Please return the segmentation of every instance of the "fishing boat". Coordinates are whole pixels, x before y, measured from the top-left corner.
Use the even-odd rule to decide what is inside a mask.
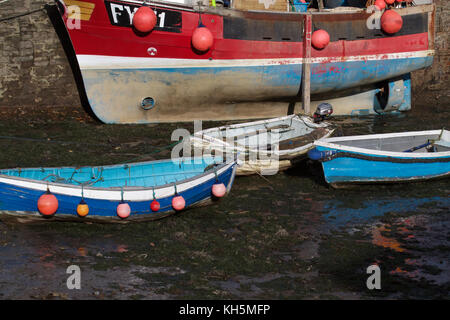
[[[216,157],[199,157],[104,166],[88,167],[26,168],[0,170],[0,219],[22,222],[37,221],[68,221],[116,223],[124,223],[159,219],[190,207],[208,204],[229,193],[234,180],[236,164],[234,160],[226,162]]]
[[[270,175],[291,167],[293,162],[305,156],[313,146],[313,141],[330,136],[334,130],[330,124],[326,122],[315,123],[311,117],[292,115],[283,117],[211,128],[195,133],[190,140],[193,147],[201,149],[204,154],[213,154],[231,158],[238,157],[237,175],[245,175],[256,174]]]
[[[444,130],[437,130],[366,135],[339,137],[320,139],[314,143],[315,148],[308,152],[309,159],[321,161],[325,179],[331,186],[337,187],[349,184],[370,183],[407,182],[447,177],[450,175],[450,131]]]
[[[62,26],[61,37],[76,77],[81,96],[96,116],[105,123],[155,123],[200,120],[227,120],[273,118],[298,113],[309,115],[320,103],[327,102],[333,105],[335,115],[359,115],[405,111],[411,109],[411,72],[432,65],[434,48],[435,5],[429,0],[427,4],[377,11],[371,8],[341,7],[321,10],[310,8],[304,12],[293,11],[286,0],[284,6],[274,7],[282,0],[231,1],[231,7],[214,7],[187,0],[153,1],[149,4],[136,0],[56,0],[61,13],[57,17]],[[140,32],[134,23],[137,11],[148,4],[155,14],[156,23],[151,31]],[[401,30],[385,31],[380,22],[387,12],[394,13],[401,21]],[[329,35],[329,43],[323,48],[314,46],[314,33],[321,30]],[[307,83],[312,101],[309,112],[301,102]],[[199,30],[209,35],[205,49],[195,44]]]

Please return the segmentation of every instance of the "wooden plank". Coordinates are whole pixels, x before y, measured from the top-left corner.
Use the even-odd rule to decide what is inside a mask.
[[[318,0],[318,7],[319,11],[323,11],[324,7],[323,0]]]
[[[302,102],[303,110],[306,115],[310,115],[310,84],[311,72],[310,68],[311,60],[311,46],[312,24],[312,15],[309,13],[305,14],[304,41],[304,53],[302,79]]]
[[[233,0],[233,8],[241,10],[258,10],[279,11],[289,11],[288,0]]]

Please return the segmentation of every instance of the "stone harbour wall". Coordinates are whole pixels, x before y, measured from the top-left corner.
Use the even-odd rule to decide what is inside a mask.
[[[0,41],[0,107],[9,106],[22,106],[26,107],[37,106],[79,106],[80,102],[74,78],[68,60],[58,37],[46,11],[43,9],[45,4],[55,4],[50,0],[10,0],[0,3]],[[35,10],[39,11],[20,17],[15,16]],[[1,20],[10,17],[16,17],[6,20]]]
[[[73,74],[63,48],[47,12],[43,7],[47,4],[54,5],[53,0],[7,0],[0,3],[0,107],[34,107],[45,106],[82,108]],[[442,95],[449,95],[450,52],[448,46],[450,22],[450,6],[448,0],[434,0],[437,6],[436,33],[436,47],[437,53],[433,65],[426,69],[412,73],[414,93],[426,91]]]
[[[447,0],[435,0],[436,8],[435,33],[435,47],[436,53],[433,64],[431,67],[412,73],[412,82],[414,93],[433,91],[440,95],[450,96],[450,88],[449,84],[450,80],[450,50],[448,46],[450,30],[450,2]]]

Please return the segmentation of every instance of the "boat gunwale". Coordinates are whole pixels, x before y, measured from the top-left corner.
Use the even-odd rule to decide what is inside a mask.
[[[327,138],[316,140],[313,145],[327,148],[347,151],[355,153],[370,154],[370,155],[385,156],[393,158],[443,158],[450,157],[450,151],[426,153],[424,152],[403,152],[385,151],[366,148],[347,146],[335,142],[344,141],[365,140],[374,139],[393,138],[400,137],[419,136],[434,135],[438,134],[442,135],[444,131],[449,132],[443,128],[438,130],[418,131],[391,133],[348,136]]]
[[[291,114],[293,115],[289,115],[275,118],[258,120],[256,121],[252,121],[243,123],[239,123],[210,128],[197,132],[193,135],[198,135],[201,133],[205,133],[217,130],[222,131],[220,130],[232,128],[233,129],[243,127],[247,127],[262,124],[269,123],[286,120],[290,118],[294,119],[295,117],[299,118],[299,120],[304,121],[303,119],[305,119],[312,124],[311,125],[319,127],[326,127],[331,126],[331,124],[327,122],[315,123],[310,121],[309,117],[305,116],[300,116],[297,114]]]
[[[182,189],[183,185],[196,181],[208,175],[215,174],[220,175],[227,171],[232,166],[236,163],[236,160],[229,160],[218,164],[217,168],[212,168],[192,177],[163,185],[159,185],[152,187],[125,186],[123,187],[100,187],[84,186],[72,184],[67,184],[56,182],[51,182],[34,179],[12,176],[1,174],[0,173],[0,183],[15,185],[6,181],[8,180],[35,184],[37,188],[33,188],[20,186],[18,187],[28,188],[36,190],[43,189],[38,187],[43,185],[46,189],[48,186],[64,188],[69,191],[72,190],[81,192],[81,190],[88,191],[94,191],[106,192],[110,191],[121,192],[127,191],[128,193],[133,192],[138,192],[151,190],[160,191],[163,189],[177,185],[179,189]],[[164,160],[156,160],[158,161],[140,162],[139,164],[155,163],[156,162],[164,162]],[[86,194],[85,198],[98,199],[106,199],[104,198],[87,196]],[[189,186],[182,191],[190,189],[195,186]],[[72,194],[68,194],[66,195],[79,196]],[[176,158],[179,159],[187,159],[185,158]],[[61,192],[54,191],[58,194]],[[109,167],[116,166],[117,165],[112,165]],[[150,199],[154,199],[152,195]],[[196,159],[194,158],[186,158],[189,159]],[[208,177],[207,181],[211,179]],[[72,168],[71,166],[66,168]],[[34,169],[33,167],[28,169]],[[158,196],[157,198],[162,198]]]

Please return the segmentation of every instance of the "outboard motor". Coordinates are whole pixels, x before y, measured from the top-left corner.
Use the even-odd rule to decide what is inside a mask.
[[[328,117],[333,113],[333,109],[331,105],[328,103],[320,103],[317,108],[313,115],[314,121],[316,123],[323,121],[326,117]]]

